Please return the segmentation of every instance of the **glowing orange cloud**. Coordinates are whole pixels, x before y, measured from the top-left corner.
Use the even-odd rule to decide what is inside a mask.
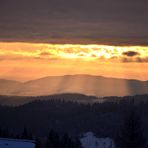
[[[78,59],[93,60],[97,59],[106,60],[111,60],[115,59],[121,61],[125,59],[127,59],[130,61],[136,62],[140,61],[147,62],[148,54],[148,47],[132,46],[127,47],[125,46],[115,46],[95,45],[90,45],[62,44],[40,44],[22,43],[0,43],[0,54],[1,58],[3,57],[7,57],[11,59],[12,57],[17,58],[15,57],[21,58],[25,57],[26,58],[55,58]],[[135,55],[130,55],[130,51],[135,53]]]
[[[18,79],[25,80],[32,79],[44,76],[51,75],[77,74],[87,74],[100,75],[112,77],[137,78],[136,79],[148,80],[148,47],[134,46],[116,46],[96,45],[64,44],[53,44],[19,43],[12,43],[0,42],[0,67],[2,71],[0,77],[5,78]]]

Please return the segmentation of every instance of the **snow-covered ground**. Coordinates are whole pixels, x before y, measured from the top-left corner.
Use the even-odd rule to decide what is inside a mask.
[[[94,135],[92,132],[87,132],[89,133],[84,134],[82,138],[80,139],[81,143],[84,148],[115,148],[115,145],[112,139],[108,138],[98,138],[95,136]]]
[[[35,144],[34,141],[26,140],[20,140],[14,139],[0,138],[0,148],[35,148]]]

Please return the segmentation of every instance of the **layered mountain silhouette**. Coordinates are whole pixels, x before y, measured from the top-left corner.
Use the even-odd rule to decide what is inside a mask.
[[[4,94],[7,95],[12,94],[10,92],[16,91],[14,90],[22,84],[23,83],[16,81],[10,80],[0,79],[0,94]]]
[[[42,96],[55,94],[68,93],[76,93],[95,96],[99,97],[110,96],[126,96],[131,95],[144,94],[148,93],[148,81],[129,80],[127,79],[108,78],[100,76],[84,75],[67,75],[63,76],[51,76],[25,82],[20,82],[9,80],[0,79],[0,95],[22,96]]]

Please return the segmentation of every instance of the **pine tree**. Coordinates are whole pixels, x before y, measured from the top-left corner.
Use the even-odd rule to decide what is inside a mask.
[[[0,127],[0,138],[2,138],[2,129]]]
[[[75,144],[75,148],[82,148],[82,146],[80,140],[77,138],[76,137]]]
[[[52,129],[49,133],[48,137],[47,138],[47,142],[46,140],[45,147],[48,148],[82,148],[80,140],[77,138],[74,140],[66,133],[62,136],[59,136],[59,134],[53,130]]]
[[[47,136],[46,148],[59,148],[60,146],[60,141],[58,133],[57,133],[53,130],[52,129],[49,133],[48,138]]]
[[[29,135],[27,129],[25,127],[22,134],[22,139],[29,139]]]
[[[64,134],[61,140],[61,146],[64,148],[68,148],[70,144],[70,140],[68,134]]]
[[[36,144],[35,148],[41,148],[41,142],[37,137],[36,139]]]
[[[139,115],[138,117],[138,113],[137,115],[134,108],[133,108],[128,115],[125,120],[125,122],[123,127],[120,133],[119,138],[119,142],[120,148],[145,148],[145,142],[143,134],[143,131],[141,125],[141,119]]]

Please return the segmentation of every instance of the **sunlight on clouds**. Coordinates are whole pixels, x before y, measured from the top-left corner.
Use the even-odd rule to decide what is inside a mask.
[[[2,71],[0,75],[1,78],[7,78],[25,80],[32,79],[44,76],[53,75],[78,74],[85,74],[100,75],[110,77],[135,78],[134,79],[148,80],[148,47],[140,46],[113,46],[99,45],[95,45],[87,44],[89,45],[71,44],[47,44],[25,43],[8,43],[0,42],[0,67]]]
[[[148,60],[148,47],[132,46],[127,47],[125,46],[119,46],[121,47],[115,46],[95,45],[89,45],[69,44],[41,44],[21,43],[0,43],[0,56],[16,57],[20,58],[24,57],[29,58],[44,58],[48,59],[53,58],[59,58],[74,59],[93,60],[104,60],[109,62],[110,61],[123,62],[128,61],[135,62],[147,62]],[[129,54],[131,53],[123,54],[127,52],[134,52],[138,54],[132,55]]]

